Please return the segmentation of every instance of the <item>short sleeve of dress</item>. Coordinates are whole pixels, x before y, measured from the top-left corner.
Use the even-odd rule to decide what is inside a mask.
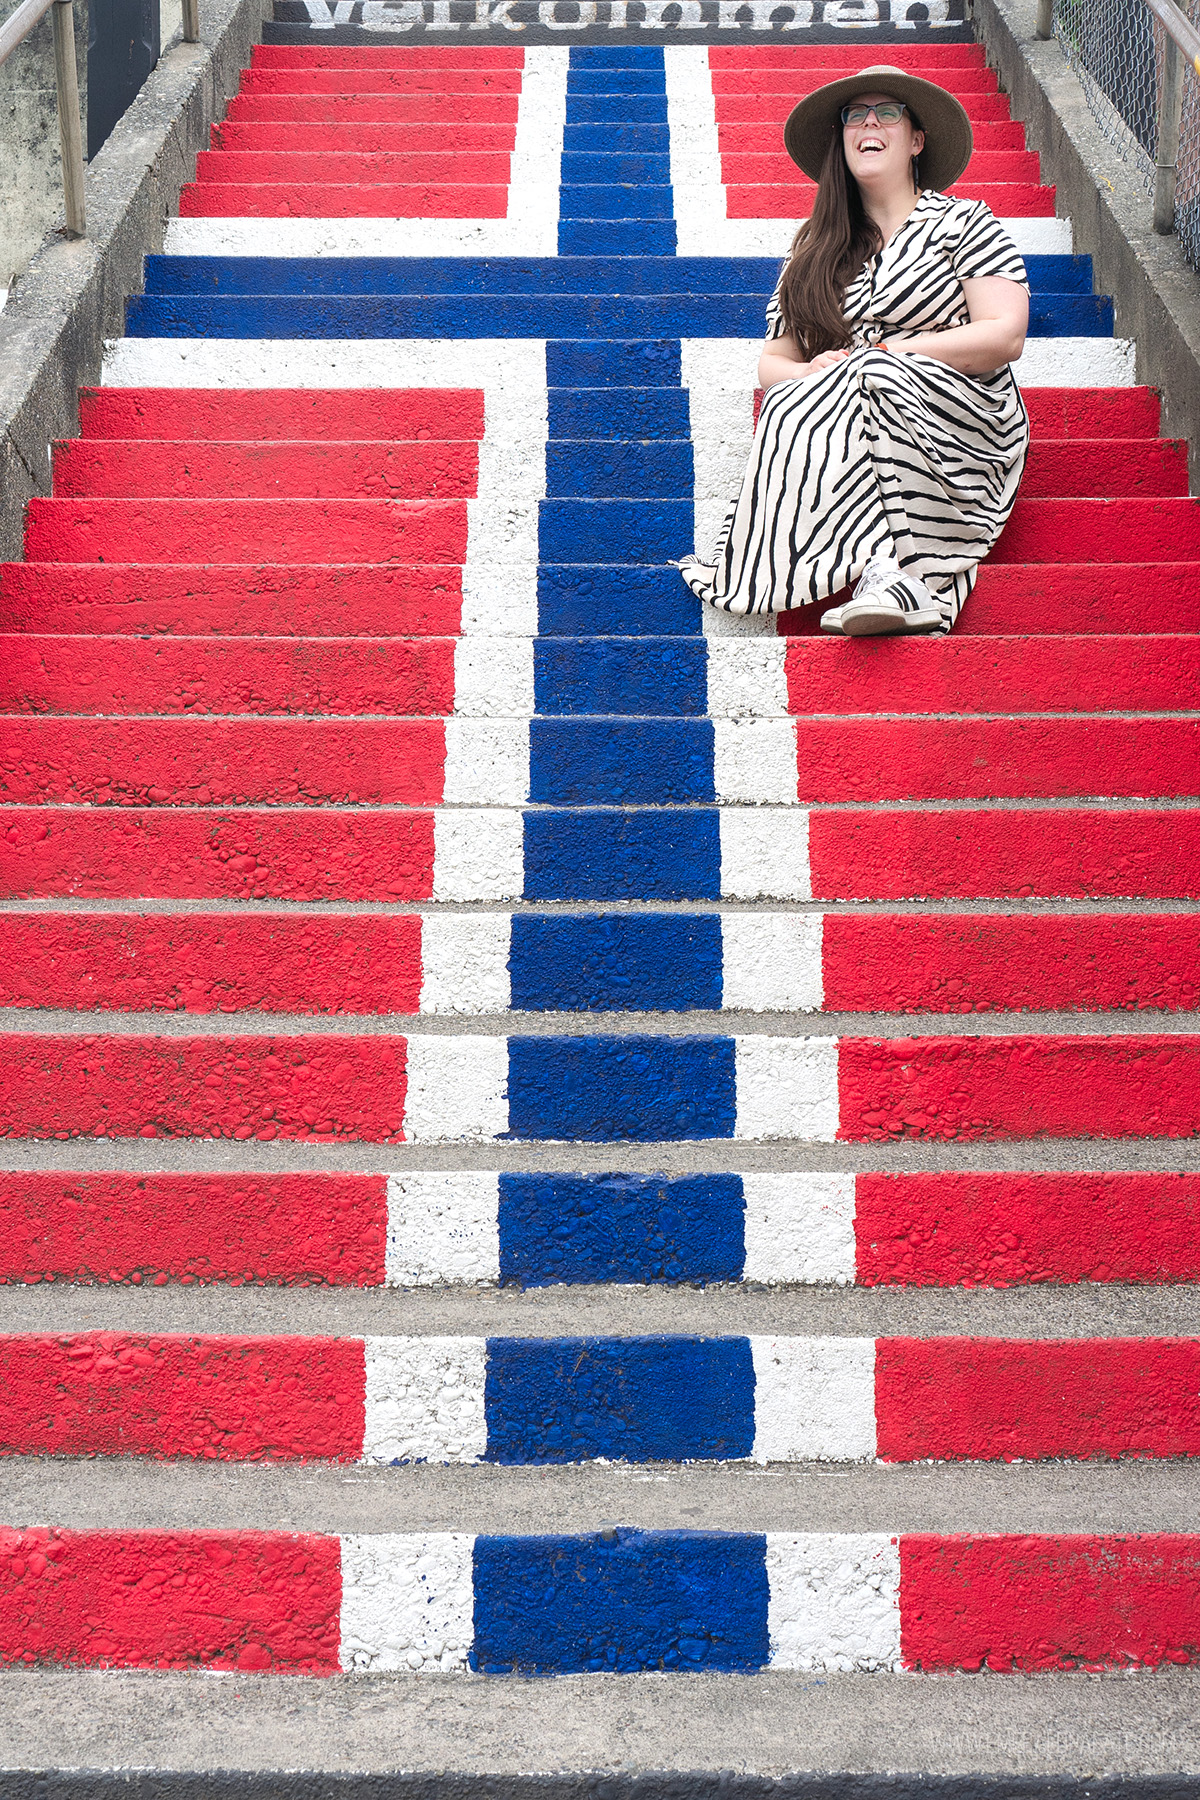
[[[963,208],[963,223],[950,257],[954,273],[959,281],[992,277],[1010,280],[1028,289],[1029,285],[1024,264],[1009,235],[985,203],[975,202]]]

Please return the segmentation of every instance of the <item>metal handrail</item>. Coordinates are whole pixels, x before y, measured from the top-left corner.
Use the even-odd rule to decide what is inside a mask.
[[[24,0],[0,27],[0,67],[36,27],[47,11],[52,11],[57,104],[60,138],[67,237],[80,238],[86,235],[82,130],[72,0]],[[199,42],[199,0],[182,0],[182,35],[185,42]]]
[[[23,0],[0,29],[0,66],[4,63],[38,24],[48,10],[52,10],[57,102],[61,150],[67,236],[74,238],[84,237],[86,229],[82,137],[72,0]]]
[[[1200,33],[1173,0],[1144,0],[1145,5],[1162,26],[1167,39],[1163,64],[1159,109],[1153,212],[1153,230],[1160,235],[1170,235],[1174,230],[1176,173],[1183,95],[1181,56],[1186,58],[1200,77]],[[1038,0],[1035,35],[1044,42],[1053,36],[1053,0]]]

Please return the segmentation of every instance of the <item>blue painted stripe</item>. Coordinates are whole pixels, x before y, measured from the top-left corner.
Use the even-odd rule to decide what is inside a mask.
[[[478,1536],[474,1546],[474,1639],[470,1666],[485,1673],[631,1672],[652,1670],[751,1671],[765,1666],[769,1656],[766,1542],[764,1535],[691,1532],[642,1532],[616,1528],[610,1535],[525,1537]]]
[[[561,500],[550,499],[540,503],[539,524],[540,557],[551,562],[591,562],[665,564],[681,555],[692,545],[694,534],[693,506],[690,500]]]
[[[690,412],[687,392],[678,387],[614,389],[552,388],[548,391],[548,439],[565,440],[690,439]]]
[[[634,95],[607,92],[597,93],[569,92],[566,101],[566,124],[627,124],[668,126],[667,98],[661,93]]]
[[[603,1457],[631,1462],[742,1459],[752,1454],[755,1431],[755,1378],[749,1338],[707,1338],[659,1337],[536,1339],[489,1338],[485,1384],[486,1460],[507,1464],[573,1463]]]
[[[713,774],[714,725],[708,718],[640,719],[535,718],[529,722],[530,801],[550,806],[681,805],[712,802],[715,798]]]
[[[568,186],[565,181],[560,189],[560,220],[674,220],[674,190],[667,185],[577,183]],[[661,253],[661,241],[655,248]]]
[[[617,809],[529,811],[524,818],[524,896],[531,900],[648,900],[671,901],[720,899],[721,893],[721,852],[718,810],[655,809],[622,811]]]
[[[500,1280],[534,1287],[562,1283],[650,1283],[738,1281],[744,1269],[744,1196],[740,1175],[708,1174],[669,1179],[664,1176],[615,1174],[586,1175],[503,1173],[499,1179]]]
[[[509,1134],[513,1139],[643,1143],[733,1138],[736,1119],[735,1041],[732,1037],[622,1035],[543,1038],[509,1037]]]
[[[621,124],[609,122],[603,124],[587,123],[568,123],[564,129],[564,152],[590,151],[600,152],[669,154],[669,127],[665,124],[629,123]]]
[[[723,949],[720,917],[713,915],[650,914],[603,916],[513,915],[510,946],[511,1005],[521,1010],[621,1010],[678,1011],[721,1007]]]
[[[539,630],[543,635],[566,636],[598,635],[640,637],[645,633],[688,637],[701,633],[701,604],[682,582],[676,569],[665,565],[557,565],[542,563],[538,571]]]
[[[587,152],[564,150],[561,161],[561,178],[564,185],[576,185],[604,180],[611,183],[634,183],[666,186],[670,184],[670,154],[616,152],[609,146],[593,148]]]
[[[571,66],[568,75],[567,94],[634,95],[662,94],[665,90],[661,60],[658,67],[648,66],[640,68],[627,67],[620,69],[590,66]]]
[[[704,640],[651,637],[613,639],[582,637],[539,639],[534,644],[535,711],[542,715],[606,715],[703,717],[707,711],[707,655]]]
[[[681,380],[681,351],[678,337],[654,340],[548,341],[546,347],[547,386],[552,388],[635,387],[654,387],[679,384]]]
[[[601,220],[563,218],[559,227],[559,250],[564,255],[587,255],[600,249],[629,258],[651,255],[658,256],[674,250],[677,242],[676,228],[673,219],[633,220]]]
[[[645,256],[635,260],[603,254],[539,258],[361,257],[147,256],[145,263],[146,294],[198,294],[208,297],[254,294],[326,296],[348,294],[487,295],[686,295],[751,295],[764,306],[780,267],[774,258]],[[1029,255],[1024,260],[1031,284],[1037,293],[1091,295],[1092,282],[1090,256]]]
[[[571,46],[569,69],[581,68],[634,69],[655,67],[662,69],[662,49],[652,44],[604,46],[591,44],[584,46]]]
[[[686,498],[690,501],[694,490],[692,443],[685,439],[670,441],[661,439],[651,443],[604,443],[561,441],[548,444],[546,462],[546,492],[548,498],[574,497],[613,498],[624,496]]]

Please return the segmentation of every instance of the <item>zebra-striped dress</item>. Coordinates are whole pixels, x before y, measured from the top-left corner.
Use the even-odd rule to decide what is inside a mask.
[[[987,205],[925,191],[905,223],[850,284],[843,304],[854,342],[850,357],[812,377],[777,383],[764,397],[747,472],[711,557],[683,561],[682,577],[701,599],[735,614],[763,614],[824,600],[856,581],[872,554],[892,554],[935,593],[948,630],[974,583],[976,566],[998,537],[1014,502],[1028,442],[1028,418],[1010,368],[974,378],[924,355],[891,355],[878,343],[969,323],[961,282],[971,278],[1000,277],[1028,286],[1023,261]],[[776,291],[767,309],[768,337],[785,335]]]

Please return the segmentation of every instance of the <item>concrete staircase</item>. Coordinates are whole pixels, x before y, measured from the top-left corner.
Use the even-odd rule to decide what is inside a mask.
[[[1200,1449],[1198,976],[1200,512],[1157,410],[976,46],[943,40],[867,47],[405,47],[321,40],[261,47],[106,362],[3,583],[2,1058],[0,1658],[23,1769],[66,1704],[87,1747],[70,1766],[139,1764],[161,1698],[177,1723],[155,1769],[450,1769],[519,1783],[530,1771],[687,1770],[700,1794],[714,1771],[1049,1775],[1172,1770],[1189,1735],[1200,1604],[1191,1463]],[[944,79],[977,120],[978,152],[962,187],[1013,224],[1035,291],[1023,373],[1035,436],[1021,498],[956,632],[935,642],[827,642],[807,611],[779,625],[704,617],[669,562],[712,531],[748,448],[761,307],[807,189],[778,150],[779,120],[806,87],[880,58]],[[281,1673],[340,1677],[286,1726]],[[253,1704],[164,1670],[246,1674]],[[402,1725],[386,1744],[362,1723],[382,1703]],[[569,1720],[526,1675],[558,1675]]]

